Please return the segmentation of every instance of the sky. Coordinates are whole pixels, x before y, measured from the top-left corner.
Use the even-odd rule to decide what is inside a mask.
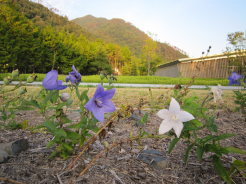
[[[54,7],[58,9],[61,15],[66,16],[71,20],[77,18],[85,16],[89,14],[95,17],[102,17],[108,19],[119,18],[131,23],[145,33],[150,32],[157,35],[156,39],[161,42],[171,43],[170,45],[175,46],[186,52],[191,57],[200,57],[203,51],[206,53],[209,46],[211,47],[209,55],[218,54],[226,50],[226,46],[230,46],[227,40],[227,35],[237,31],[246,32],[246,13],[245,9],[246,5],[246,0],[43,0],[41,3],[47,7]]]

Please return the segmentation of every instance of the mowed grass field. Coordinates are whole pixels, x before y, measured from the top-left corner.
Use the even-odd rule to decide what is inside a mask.
[[[116,75],[117,79],[116,83],[121,83],[142,84],[179,84],[179,83],[183,85],[187,84],[191,79],[192,78],[182,78],[180,81],[180,78],[163,77],[155,76],[117,76]],[[195,85],[212,85],[216,86],[219,84],[223,86],[228,86],[229,84],[229,80],[225,78],[195,78],[194,86]],[[95,83],[100,83],[101,81],[99,75],[92,75],[90,76],[82,76],[82,82]],[[27,77],[31,74],[22,74],[18,77],[23,81],[26,81]],[[35,74],[38,76],[36,81],[41,81],[45,78],[45,74]],[[3,73],[5,74],[0,74],[0,81],[2,81],[4,77],[11,76],[11,74],[9,73]],[[65,83],[65,79],[66,75],[58,75],[58,80],[63,80]],[[102,81],[105,83],[108,83],[108,80],[106,78]],[[13,80],[17,80],[19,79],[15,79]]]
[[[148,88],[116,88],[116,92],[112,100],[117,108],[121,108],[121,105],[125,105],[132,104],[133,107],[136,107],[142,97],[145,103],[146,102],[142,109],[148,108],[146,109],[150,109],[150,94]],[[223,90],[223,104],[219,101],[216,103],[212,100],[208,102],[205,106],[210,109],[219,108],[217,109],[229,110],[233,111],[237,105],[234,102],[235,98],[232,90]],[[161,108],[168,108],[169,104],[171,100],[171,96],[170,95],[174,92],[170,89],[151,89],[154,99],[155,105]],[[26,86],[28,92],[22,96],[26,99],[38,99],[39,94],[42,89],[41,86]],[[187,96],[194,96],[196,93],[202,101],[210,92],[207,90],[195,90],[191,89]],[[89,89],[88,95],[90,99],[95,93],[96,87],[79,87],[80,93],[85,90]],[[72,93],[71,98],[74,101],[72,105],[72,109],[76,109],[79,108],[79,101],[74,90]],[[13,91],[15,92],[7,93],[10,99],[17,95],[19,90]],[[68,87],[67,89],[61,90],[60,93],[70,93],[70,89]],[[13,88],[15,86],[6,86],[7,89]],[[3,104],[2,97],[0,100],[0,104]]]

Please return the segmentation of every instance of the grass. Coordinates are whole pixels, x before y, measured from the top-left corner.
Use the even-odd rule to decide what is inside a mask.
[[[123,105],[131,104],[134,102],[139,101],[142,97],[147,103],[142,108],[149,108],[150,98],[149,93],[149,89],[145,88],[117,88],[114,96],[112,100],[117,108],[119,108]],[[224,95],[223,96],[223,103],[218,102],[214,104],[213,100],[209,101],[205,106],[210,109],[218,108],[221,109],[226,110],[230,109],[232,111],[235,109],[236,105],[233,100],[235,100],[233,91],[229,90],[223,90]],[[152,89],[151,88],[155,103],[161,108],[168,108],[171,98],[170,94],[172,94],[172,90],[168,89]],[[39,93],[41,90],[41,86],[26,86],[27,92],[24,96],[26,99],[30,98],[34,98],[38,97]],[[193,96],[195,92],[199,96],[201,100],[205,98],[208,94],[209,90],[190,90],[188,96]],[[74,91],[71,96],[71,99],[74,100],[72,105],[72,109],[77,109],[79,106],[79,101]],[[95,93],[96,87],[89,87],[88,95],[90,99]],[[7,93],[10,99],[17,94],[19,90],[17,90],[11,93]],[[63,93],[70,93],[70,89],[68,88],[59,92]],[[80,94],[84,90],[88,90],[88,87],[80,87]],[[15,87],[13,86],[6,86],[7,89]],[[0,98],[0,104],[3,104],[2,98]]]
[[[179,82],[183,85],[188,83],[191,79],[192,78],[183,78],[180,82],[180,79],[178,78],[165,77],[153,76],[117,76],[117,79],[116,83],[121,83],[142,84],[178,84]],[[229,80],[224,78],[195,78],[194,86],[195,85],[213,85],[218,86],[216,85],[220,84],[223,86],[228,86],[229,84]],[[90,76],[82,76],[82,82],[95,83],[99,83],[100,79],[98,75],[92,75]],[[27,77],[31,74],[22,74],[18,77],[20,77],[22,81],[26,81]],[[4,77],[11,76],[11,74],[9,73],[3,73],[5,74],[0,74],[0,81],[2,81]],[[37,81],[43,81],[45,74],[35,74],[38,76]],[[57,80],[63,80],[65,83],[65,79],[66,75],[59,75]],[[103,83],[108,83],[107,79],[104,79]],[[18,79],[13,79],[16,80]]]

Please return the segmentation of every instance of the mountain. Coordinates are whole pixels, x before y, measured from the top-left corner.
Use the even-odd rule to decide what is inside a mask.
[[[121,47],[128,46],[132,53],[138,56],[142,53],[142,49],[145,43],[144,41],[148,35],[139,29],[129,22],[127,22],[122,19],[114,18],[110,20],[103,18],[97,18],[91,15],[88,15],[83,17],[74,19],[71,21],[83,27],[87,31],[93,34],[96,38],[100,38],[107,43],[111,42],[114,44],[120,45]],[[156,52],[161,55],[162,59],[165,61],[170,61],[182,58],[188,57],[185,52],[180,49],[176,47],[172,47],[172,46],[166,43],[157,42],[157,48]]]
[[[64,30],[74,34],[78,36],[82,33],[87,39],[91,41],[95,41],[96,40],[94,35],[88,32],[80,26],[71,21],[70,22],[66,16],[64,16],[58,15],[59,11],[58,9],[54,8],[48,8],[39,3],[35,3],[31,1],[27,0],[13,0],[19,11],[25,15],[25,17],[32,21],[34,24],[41,28],[43,28],[47,26],[51,26],[57,30],[58,31]]]

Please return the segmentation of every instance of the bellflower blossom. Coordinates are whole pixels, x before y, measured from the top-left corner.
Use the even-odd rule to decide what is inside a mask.
[[[63,86],[62,84],[62,80],[57,80],[58,74],[56,70],[54,70],[49,72],[48,72],[45,77],[42,83],[42,85],[45,89],[50,90],[62,90],[66,88],[67,88],[67,86]]]
[[[71,73],[70,71],[68,77],[67,75],[65,79],[67,83],[69,80],[70,80],[72,84],[73,84],[81,82],[81,74],[77,72],[77,71],[74,66],[73,64],[72,68],[73,70]]]
[[[235,72],[237,71],[233,71],[232,75],[229,77],[228,76],[228,80],[230,80],[229,85],[230,86],[234,84],[241,85],[241,81],[238,81],[238,80],[243,78],[243,75],[240,75]]]
[[[103,122],[104,118],[104,112],[108,112],[107,113],[116,111],[115,110],[115,106],[113,102],[110,99],[114,96],[116,89],[114,88],[110,90],[104,91],[103,85],[99,84],[94,95],[87,103],[85,106],[86,109],[93,112],[94,115],[96,119],[102,122]]]
[[[165,109],[160,110],[157,114],[160,118],[164,119],[161,124],[159,130],[159,134],[163,134],[167,132],[173,128],[178,138],[179,137],[183,128],[183,123],[181,122],[185,122],[195,119],[193,115],[185,111],[181,111],[179,103],[173,98],[172,99],[170,105],[169,110]]]

